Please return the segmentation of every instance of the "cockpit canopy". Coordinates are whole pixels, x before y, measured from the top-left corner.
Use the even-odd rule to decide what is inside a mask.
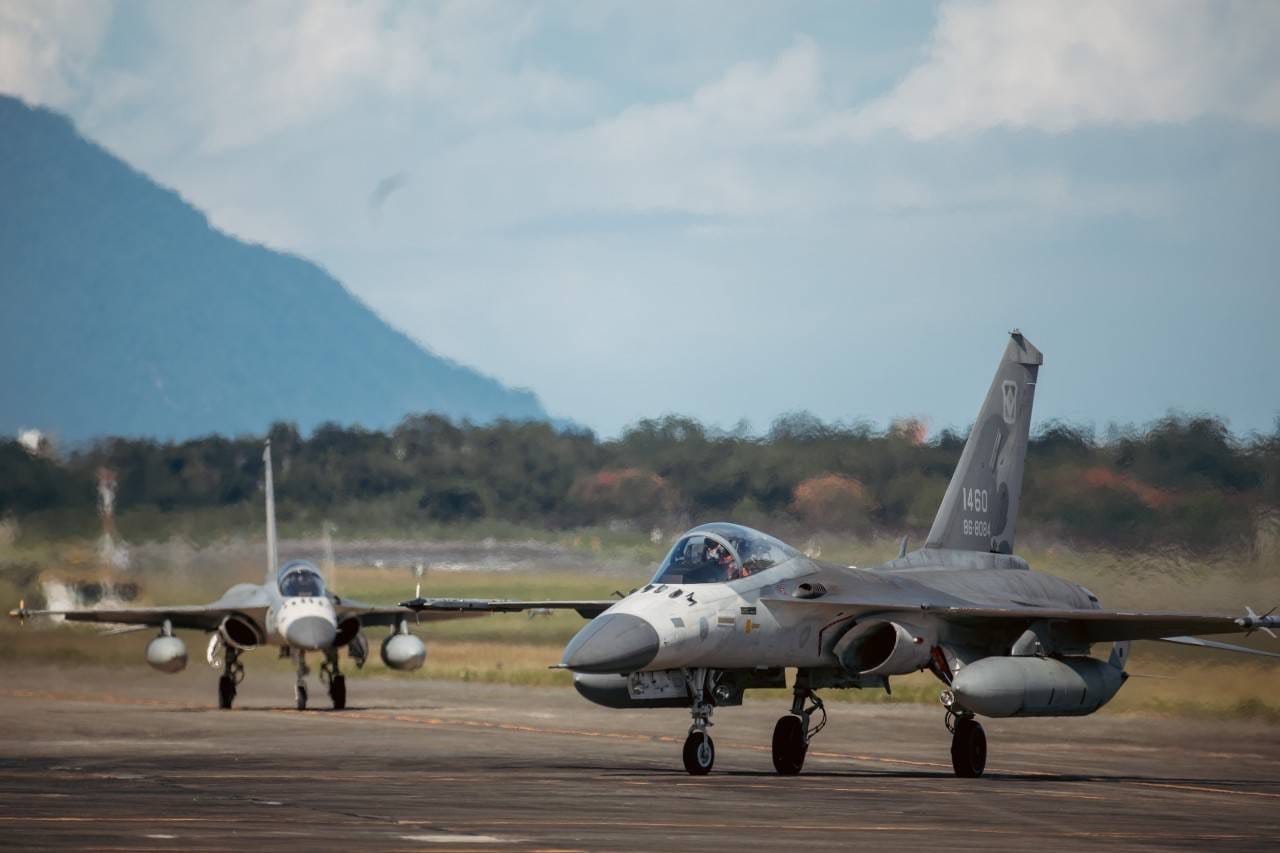
[[[750,528],[730,523],[712,523],[693,528],[680,538],[660,567],[652,583],[685,584],[722,583],[746,577],[783,563],[799,555],[797,551],[779,540]]]
[[[280,568],[278,575],[278,585],[281,595],[287,597],[323,597],[325,593],[325,588],[322,576],[316,566],[304,561],[291,561]]]

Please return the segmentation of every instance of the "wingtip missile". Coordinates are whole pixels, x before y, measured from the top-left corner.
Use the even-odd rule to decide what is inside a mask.
[[[1277,636],[1271,629],[1280,626],[1280,616],[1275,615],[1277,607],[1272,608],[1263,614],[1259,615],[1250,607],[1246,606],[1246,616],[1235,619],[1235,623],[1246,630],[1246,636],[1260,629],[1275,640]]]

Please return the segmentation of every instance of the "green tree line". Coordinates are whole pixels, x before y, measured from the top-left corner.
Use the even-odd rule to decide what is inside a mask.
[[[455,423],[434,415],[411,416],[388,432],[325,424],[306,437],[284,422],[271,427],[277,497],[284,513],[301,508],[320,512],[393,497],[405,507],[403,520],[452,523],[491,519],[558,528],[616,523],[671,525],[727,518],[782,530],[925,533],[963,446],[964,436],[947,430],[927,441],[919,425],[908,421],[882,431],[865,424],[830,424],[802,412],[779,418],[764,436],[710,429],[692,419],[675,416],[639,421],[616,439],[602,440],[590,432],[538,422]],[[1038,429],[1030,444],[1020,530],[1055,539],[1126,548],[1168,545],[1201,549],[1248,547],[1280,513],[1280,431],[1238,439],[1218,418],[1171,415],[1140,430],[1117,431],[1101,440],[1089,429],[1053,422]],[[117,510],[168,511],[239,505],[262,498],[261,436],[214,436],[177,443],[111,437],[62,455],[32,454],[16,442],[0,443],[0,515],[22,517],[52,511],[93,516],[98,472],[108,468],[117,478]]]

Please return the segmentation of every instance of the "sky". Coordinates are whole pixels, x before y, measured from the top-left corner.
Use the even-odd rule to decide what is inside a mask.
[[[1280,389],[1280,3],[1182,0],[1035,2],[526,2],[206,3],[7,0],[0,1],[0,91],[68,113],[86,135],[185,197],[227,233],[317,261],[387,320],[431,349],[537,393],[551,413],[612,436],[639,418],[680,412],[719,426],[764,430],[777,415],[802,409],[839,422],[919,416],[934,430],[971,423],[1011,328],[1020,328],[1045,354],[1035,416],[1097,426],[1143,424],[1173,411],[1222,415],[1237,433],[1276,430]]]

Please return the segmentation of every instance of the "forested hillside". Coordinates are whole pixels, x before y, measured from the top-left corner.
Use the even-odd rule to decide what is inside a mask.
[[[908,421],[882,433],[866,426],[830,425],[803,414],[782,418],[762,437],[715,432],[679,416],[640,422],[613,441],[540,423],[457,424],[439,416],[409,417],[392,430],[375,431],[326,425],[305,436],[293,425],[277,424],[271,430],[281,517],[321,518],[341,507],[358,519],[361,505],[391,506],[395,522],[410,531],[415,523],[494,519],[554,528],[609,524],[670,527],[712,519],[732,519],[793,534],[822,529],[860,534],[912,532],[918,538],[927,530],[963,444],[963,436],[947,432],[926,442],[918,425]],[[1069,425],[1051,424],[1038,430],[1030,446],[1019,535],[1126,548],[1176,546],[1197,550],[1250,548],[1280,518],[1280,432],[1240,440],[1213,418],[1170,417],[1141,430],[1102,440]],[[160,512],[250,505],[261,501],[261,435],[233,439],[215,436],[179,443],[113,438],[59,458],[36,457],[14,442],[0,444],[0,513],[18,520],[55,517],[79,530],[94,531],[95,477],[103,466],[119,477],[118,509]]]

